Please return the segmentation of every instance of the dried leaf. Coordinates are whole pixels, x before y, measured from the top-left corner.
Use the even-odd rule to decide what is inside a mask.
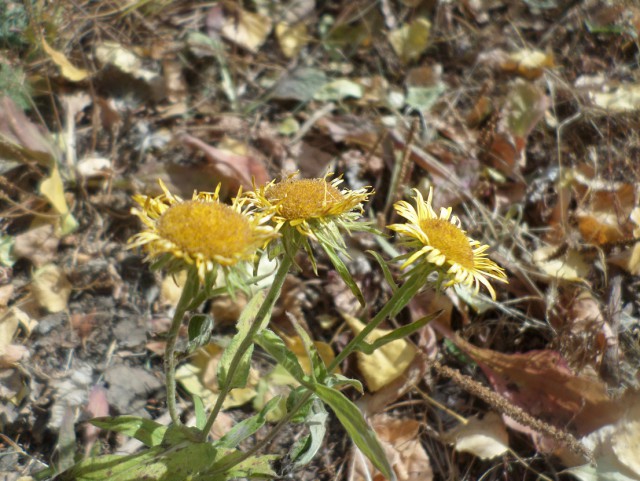
[[[361,85],[346,78],[338,79],[325,84],[313,93],[313,99],[321,101],[339,101],[349,97],[358,99],[362,97],[364,89]]]
[[[406,418],[396,419],[384,414],[378,414],[371,419],[371,425],[376,433],[388,460],[394,471],[398,481],[430,481],[433,477],[433,473],[428,456],[420,441],[419,434],[421,423],[413,419]],[[374,474],[371,464],[355,448],[350,461],[355,466],[349,481],[363,481],[367,480],[380,481],[386,479],[379,473]]]
[[[60,235],[65,235],[74,231],[77,227],[78,223],[70,212],[65,198],[64,187],[59,171],[57,163],[54,162],[49,178],[44,179],[40,185],[40,191],[49,201],[57,213],[60,214]]]
[[[75,67],[66,57],[63,53],[57,51],[52,48],[43,37],[42,40],[42,46],[45,51],[53,61],[60,69],[62,75],[68,80],[72,82],[78,82],[84,80],[90,76],[90,72],[84,69]]]
[[[455,450],[459,452],[467,452],[483,459],[491,459],[504,454],[509,450],[508,443],[508,434],[505,426],[500,416],[494,412],[490,412],[481,419],[474,417],[470,419],[467,423],[461,425],[446,433],[445,438],[448,442],[454,444]]]
[[[616,410],[609,409],[616,403],[608,398],[606,386],[599,380],[574,374],[567,366],[565,361],[558,352],[550,350],[540,350],[523,353],[505,354],[487,349],[478,348],[456,336],[454,340],[457,346],[473,358],[481,367],[497,391],[509,400],[534,416],[542,417],[549,422],[565,429],[572,424],[580,434],[588,433],[610,421]]]
[[[53,264],[48,264],[38,269],[34,272],[31,286],[31,290],[38,304],[49,312],[53,313],[65,310],[67,306],[72,287],[66,276],[61,268]]]
[[[502,68],[508,72],[514,72],[523,77],[529,80],[533,80],[539,78],[543,73],[545,68],[551,68],[555,66],[553,55],[539,50],[526,48],[510,54],[507,60],[502,64]]]
[[[287,58],[292,58],[296,56],[304,46],[308,44],[311,39],[312,38],[308,35],[306,23],[301,22],[291,25],[285,22],[281,22],[276,25],[275,32],[281,49]]]
[[[373,354],[369,355],[357,351],[358,366],[370,391],[375,392],[399,377],[403,374],[414,358],[416,353],[416,349],[404,339],[399,339],[388,343],[376,350]],[[356,335],[366,326],[356,318],[343,312],[344,319]],[[365,341],[371,342],[386,335],[392,331],[380,329],[374,329],[369,335]]]
[[[430,32],[431,28],[431,22],[425,18],[418,18],[414,21],[388,33],[388,38],[394,50],[404,64],[416,59],[426,50],[429,43]]]
[[[581,282],[585,282],[585,278],[589,272],[590,267],[586,262],[580,252],[570,249],[563,255],[556,258],[552,258],[559,248],[547,245],[540,248],[533,252],[533,261],[540,269],[552,279]]]
[[[298,336],[293,336],[291,337],[281,334],[281,336],[290,350],[294,353],[304,372],[308,375],[311,373],[311,363],[304,346],[303,340]],[[326,366],[330,364],[335,357],[333,350],[329,344],[321,341],[314,341],[313,344],[316,348],[321,358]]]
[[[60,241],[58,237],[54,235],[54,225],[47,223],[34,227],[16,236],[14,245],[13,254],[16,258],[24,258],[29,259],[36,268],[40,267],[53,261],[57,254],[58,245]]]
[[[182,365],[176,370],[176,380],[180,382],[187,391],[200,397],[206,403],[213,404],[218,398],[218,387],[217,374],[218,364],[222,355],[223,349],[215,344],[210,344],[200,349],[190,358],[190,362]],[[256,387],[259,377],[253,368],[250,372],[248,386],[244,388],[233,389],[226,398],[223,404],[223,408],[229,408],[243,405],[252,400],[256,395]]]
[[[232,12],[226,15],[225,22],[221,30],[222,35],[229,40],[255,53],[265,41],[272,28],[272,23],[270,18],[265,16],[247,11],[238,7],[234,7]]]
[[[614,88],[608,87],[608,91],[602,92],[591,91],[588,95],[590,100],[594,105],[611,112],[618,113],[631,112],[635,112],[640,109],[640,84],[632,84],[626,83]]]

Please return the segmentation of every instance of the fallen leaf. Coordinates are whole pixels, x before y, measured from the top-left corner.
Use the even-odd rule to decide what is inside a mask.
[[[415,347],[402,338],[388,343],[378,349],[371,355],[365,354],[361,352],[357,352],[358,366],[370,391],[375,392],[391,382],[401,376],[409,365],[410,365],[416,354]],[[353,316],[343,313],[343,317],[356,335],[364,329],[365,324]],[[392,331],[380,329],[374,329],[365,340],[368,342],[372,342],[390,333]]]
[[[433,471],[431,467],[429,458],[420,440],[419,433],[421,422],[408,418],[397,419],[385,414],[378,414],[371,419],[371,426],[375,431],[387,458],[394,471],[398,481],[430,481],[433,477]],[[353,467],[349,481],[382,481],[386,479],[379,473],[375,473],[371,463],[354,446],[350,462]]]
[[[414,21],[388,33],[388,38],[395,52],[403,63],[407,63],[418,58],[428,47],[431,27],[431,22],[425,18],[417,18]]]
[[[3,159],[13,159],[22,163],[33,160],[44,166],[49,166],[59,155],[59,150],[49,138],[44,128],[33,123],[15,103],[12,99],[3,95],[0,99],[0,155]]]
[[[176,380],[181,383],[187,391],[200,397],[206,405],[215,403],[218,397],[217,366],[224,350],[219,345],[210,344],[197,350],[187,363],[181,365],[176,371]],[[251,368],[247,387],[232,389],[222,405],[224,409],[243,405],[252,400],[256,395],[256,387],[259,376],[255,370]]]
[[[87,403],[85,407],[86,412],[90,418],[109,416],[109,404],[107,398],[107,391],[101,386],[97,385],[92,388],[89,394]],[[97,440],[101,429],[90,423],[86,423],[84,427],[85,456],[89,456],[93,446]]]
[[[410,70],[405,81],[407,92],[405,100],[406,105],[419,111],[426,114],[437,101],[446,88],[441,79],[442,68],[439,64],[434,66],[428,66],[418,67]]]
[[[49,312],[53,313],[65,310],[67,306],[72,287],[66,276],[61,268],[53,264],[48,264],[34,271],[31,287],[32,293],[38,304]]]
[[[444,434],[444,439],[448,442],[454,445],[454,449],[459,452],[465,452],[470,453],[482,459],[492,459],[509,451],[508,441],[508,434],[505,426],[500,416],[493,412],[489,412],[481,419],[474,417],[469,420]]]
[[[295,354],[304,372],[308,375],[311,373],[311,361],[310,361],[302,339],[298,336],[288,336],[281,334],[280,335],[289,349]],[[312,341],[325,365],[327,366],[332,362],[335,357],[333,350],[329,344],[321,341]],[[339,372],[338,368],[335,372]]]
[[[78,82],[84,80],[89,77],[90,73],[89,71],[74,66],[63,53],[55,50],[51,47],[43,37],[42,40],[42,46],[45,51],[53,61],[60,69],[62,75],[68,80],[72,82]]]
[[[272,27],[272,23],[270,18],[265,16],[247,11],[234,5],[232,9],[225,15],[225,22],[221,29],[222,35],[229,40],[255,53],[264,42],[271,31]]]
[[[308,35],[306,23],[301,22],[291,25],[285,22],[281,22],[276,25],[275,31],[281,50],[287,58],[292,58],[298,55],[301,49],[308,44],[311,39],[312,38]]]
[[[60,235],[62,236],[72,232],[77,228],[78,223],[69,210],[65,196],[64,187],[57,163],[54,162],[49,176],[41,182],[39,192],[47,198],[55,210],[60,216]]]
[[[637,402],[626,410],[622,412],[619,420],[613,424],[606,425],[582,438],[581,442],[594,453],[595,463],[572,467],[566,470],[582,481],[627,481],[640,479],[640,461],[638,457],[640,446],[640,406]]]
[[[165,276],[161,282],[160,297],[160,301],[162,305],[176,307],[181,296],[187,276],[187,271],[183,270],[175,274]]]
[[[597,379],[574,374],[568,367],[565,360],[558,352],[550,350],[535,350],[524,353],[506,354],[488,349],[479,348],[456,336],[452,339],[457,346],[474,359],[482,369],[496,391],[513,403],[534,416],[539,417],[556,426],[566,429],[572,425],[581,436],[609,422],[614,415],[616,402],[608,398],[606,385]]]
[[[299,67],[279,79],[273,89],[272,98],[283,100],[297,100],[302,102],[306,102],[312,99],[316,91],[328,82],[328,78],[322,70],[306,67]]]
[[[230,190],[235,194],[240,186],[247,190],[252,189],[252,179],[255,179],[256,185],[264,185],[271,179],[263,162],[253,154],[237,154],[232,151],[212,146],[188,134],[184,134],[180,137],[184,145],[201,150],[218,175],[221,181],[225,182]]]
[[[54,235],[54,226],[49,223],[43,223],[17,235],[14,242],[13,255],[17,258],[24,258],[29,259],[36,268],[40,267],[55,260],[60,239]]]
[[[588,96],[592,104],[609,112],[617,113],[634,112],[640,109],[640,84],[624,83],[616,87],[604,86],[604,92],[589,91]]]
[[[337,79],[325,84],[313,93],[313,97],[315,100],[327,102],[332,101],[340,101],[349,98],[353,98],[358,99],[362,97],[364,89],[361,85],[346,78]]]
[[[513,72],[529,80],[533,80],[539,78],[543,73],[545,68],[553,68],[555,65],[553,55],[539,50],[525,48],[509,55],[506,61],[501,65],[503,69],[508,72]]]
[[[568,249],[566,253],[555,258],[554,256],[559,248],[555,246],[548,245],[539,248],[533,252],[532,257],[534,262],[542,272],[554,280],[560,280],[580,282],[585,282],[585,277],[589,274],[590,268],[579,251],[572,249]]]

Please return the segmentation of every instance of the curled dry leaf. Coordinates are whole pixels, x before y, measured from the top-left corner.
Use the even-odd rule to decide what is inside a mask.
[[[393,381],[402,375],[415,357],[416,353],[415,347],[402,338],[388,343],[378,349],[371,355],[365,354],[357,351],[358,366],[370,391],[375,392]],[[343,313],[343,317],[352,330],[357,334],[363,330],[366,325],[356,318],[347,314]],[[365,340],[369,343],[390,333],[392,331],[380,329],[374,329]]]
[[[79,68],[73,65],[62,52],[60,52],[52,48],[43,37],[42,42],[43,49],[52,60],[60,69],[62,76],[72,82],[79,82],[89,77],[90,72],[85,69]]]
[[[66,309],[72,287],[66,276],[61,268],[53,264],[49,264],[42,267],[34,272],[31,287],[32,293],[38,304],[49,312],[53,313],[62,311]]]
[[[540,248],[533,252],[533,260],[540,270],[552,280],[560,280],[580,282],[585,282],[585,277],[588,275],[590,268],[579,251],[570,249],[563,255],[555,257],[559,247],[547,245]]]
[[[483,459],[491,459],[504,454],[509,450],[508,443],[508,434],[501,417],[497,413],[490,412],[481,419],[474,417],[470,419],[467,423],[461,425],[446,433],[444,437],[447,442],[454,444],[454,449],[459,452],[467,452]]]

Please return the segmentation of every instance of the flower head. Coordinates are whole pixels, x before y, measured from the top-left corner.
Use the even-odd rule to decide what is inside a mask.
[[[505,271],[485,254],[489,247],[467,236],[458,218],[452,215],[452,208],[442,208],[439,215],[434,210],[432,206],[433,189],[430,189],[426,202],[419,191],[415,190],[416,207],[405,201],[399,201],[394,206],[399,215],[405,218],[408,222],[401,224],[394,224],[387,227],[401,234],[403,244],[413,250],[405,256],[404,268],[418,260],[425,261],[433,265],[448,279],[446,286],[461,284],[474,287],[477,293],[481,284],[485,285],[494,300],[496,294],[488,279],[490,278],[502,282],[507,282]]]
[[[155,198],[136,194],[133,198],[141,207],[132,209],[132,213],[140,218],[146,229],[129,239],[129,248],[142,247],[148,253],[147,260],[163,260],[171,272],[186,267],[195,267],[201,280],[209,273],[214,272],[217,266],[230,268],[241,262],[253,260],[257,250],[263,247],[277,235],[273,228],[264,224],[268,219],[269,215],[253,213],[244,208],[245,200],[236,198],[231,206],[218,201],[219,188],[213,193],[204,192],[194,193],[191,200],[184,200],[170,193],[164,184],[160,181],[163,194]]]
[[[278,246],[283,247],[286,254],[292,259],[301,246],[307,253],[314,269],[317,273],[317,267],[310,240],[316,241],[326,253],[339,274],[364,306],[364,297],[340,256],[349,258],[346,247],[343,231],[373,230],[367,223],[357,222],[363,212],[362,203],[367,201],[372,192],[368,187],[356,190],[338,189],[343,180],[339,177],[329,181],[329,174],[323,178],[309,179],[295,179],[291,176],[279,182],[271,182],[246,194],[249,202],[260,211],[271,214],[275,229],[281,233],[282,239]],[[271,253],[277,255],[282,251],[277,246]]]
[[[287,225],[293,227],[303,235],[314,238],[318,225],[333,222],[342,223],[346,227],[348,222],[357,219],[362,213],[362,203],[367,200],[372,191],[365,188],[354,190],[341,190],[337,187],[343,182],[342,178],[336,178],[329,182],[326,178],[306,179],[295,179],[291,176],[279,182],[274,181],[248,194],[252,196],[252,202],[260,209],[273,212],[273,220],[278,230]]]

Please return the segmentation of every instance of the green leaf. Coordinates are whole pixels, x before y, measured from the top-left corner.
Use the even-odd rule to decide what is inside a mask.
[[[269,329],[265,329],[256,336],[256,342],[293,376],[296,380],[302,384],[308,382],[308,378],[305,374],[294,353],[290,351],[282,339]]]
[[[277,475],[270,465],[280,457],[276,455],[263,455],[261,456],[252,456],[229,469],[225,473],[224,480],[239,478],[276,478]],[[218,477],[214,479],[202,477],[204,478],[198,478],[198,481],[217,481]]]
[[[279,403],[283,400],[284,396],[276,396],[268,401],[266,405],[261,409],[259,413],[244,420],[237,424],[217,442],[222,446],[228,448],[236,448],[239,444],[241,442],[249,437],[259,430],[266,422],[268,414],[273,410],[279,407]]]
[[[120,416],[118,417],[104,417],[92,419],[89,421],[97,427],[111,431],[123,433],[140,441],[148,447],[153,447],[161,445],[168,429],[169,428],[154,421],[133,416]]]
[[[203,402],[201,397],[195,394],[192,394],[192,401],[193,401],[196,420],[196,428],[202,430],[206,424],[207,418],[206,413]]]
[[[308,426],[310,433],[307,439],[303,440],[298,447],[294,446],[292,450],[293,455],[290,458],[294,461],[296,466],[302,466],[309,463],[321,447],[326,431],[326,422],[328,418],[328,414],[322,403],[316,397],[312,403],[310,413],[305,420],[305,424]]]
[[[394,303],[390,306],[390,311],[388,317],[391,318],[395,317],[410,301],[425,283],[428,275],[430,271],[428,267],[421,265],[412,270],[409,274],[407,279],[402,287],[402,295],[395,299],[389,300]]]
[[[248,334],[252,323],[265,297],[264,291],[259,291],[249,302],[243,311],[238,321],[237,325],[238,331],[222,354],[218,367],[218,382],[221,389],[228,384],[232,388],[240,388],[246,385],[250,370],[250,362],[254,347],[253,344],[244,352],[232,379],[227,379],[229,368],[233,359],[241,344]]]
[[[287,411],[290,412],[297,406],[300,401],[306,397],[308,398],[297,410],[291,419],[292,424],[304,423],[310,414],[315,397],[307,397],[310,391],[306,388],[301,386],[290,392],[286,403]]]
[[[376,260],[379,264],[383,272],[385,279],[391,288],[392,292],[396,291],[398,287],[389,268],[387,264],[379,253],[375,251],[371,250],[367,250],[366,252],[372,255]]]
[[[329,257],[331,262],[338,273],[347,285],[363,307],[366,305],[363,295],[350,273],[348,269],[333,248],[329,245],[321,242],[323,248]]]
[[[358,99],[362,97],[364,90],[361,85],[346,78],[342,78],[331,81],[325,84],[316,91],[313,95],[314,100],[323,101],[339,101],[349,97]]]
[[[213,319],[211,316],[203,314],[195,314],[189,319],[188,333],[189,341],[187,347],[187,351],[191,353],[210,342],[211,334],[214,325]]]
[[[383,475],[388,479],[394,481],[396,480],[396,476],[387,459],[383,449],[376,437],[375,433],[367,423],[359,409],[345,396],[340,391],[321,385],[315,385],[314,391],[320,399],[330,406],[353,441],[362,452]]]
[[[443,309],[433,314],[424,317],[405,326],[396,329],[370,343],[364,342],[358,345],[357,350],[370,355],[376,350],[388,343],[396,340],[405,338],[424,326],[443,313]]]
[[[358,392],[363,393],[364,391],[362,383],[359,380],[348,378],[340,374],[332,374],[326,379],[324,383],[326,386],[334,388],[344,386],[350,386],[356,389]]]

